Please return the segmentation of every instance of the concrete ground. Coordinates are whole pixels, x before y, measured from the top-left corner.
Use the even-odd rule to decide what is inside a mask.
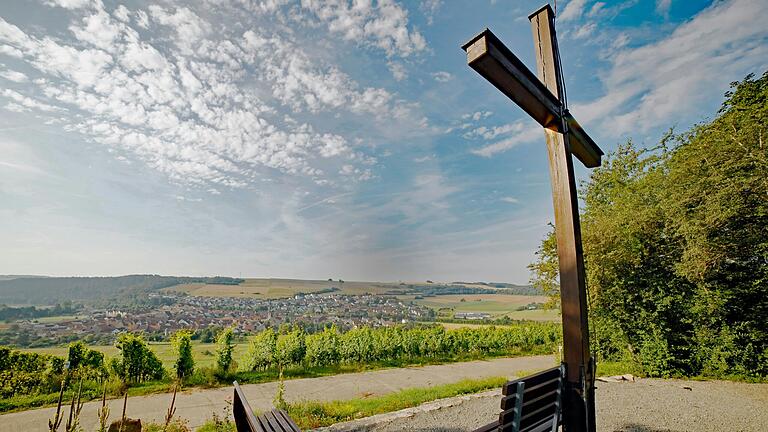
[[[532,356],[516,358],[506,358],[431,366],[382,370],[317,378],[299,379],[286,381],[285,397],[287,401],[306,400],[340,400],[384,394],[411,387],[422,387],[452,383],[463,379],[499,376],[513,377],[521,371],[527,372],[550,367],[554,362],[553,356]],[[188,420],[191,427],[199,427],[215,412],[221,414],[232,399],[232,387],[204,390],[196,389],[176,395],[176,416]],[[0,432],[46,432],[48,419],[55,415],[55,406],[15,413],[0,415]],[[153,422],[162,422],[171,399],[169,393],[129,398],[127,406],[127,416]],[[277,385],[273,383],[243,385],[246,396],[254,410],[265,410],[271,408]],[[86,431],[93,431],[97,425],[97,412],[101,402],[95,401],[84,404],[81,416],[81,424]],[[122,408],[122,400],[110,400],[110,419],[119,418]]]
[[[768,432],[768,384],[753,384],[717,381],[696,381],[641,379],[635,382],[598,382],[596,390],[597,432]],[[500,398],[500,389],[478,394],[445,399],[428,403],[418,407],[393,413],[384,414],[337,425],[324,429],[325,432],[396,432],[403,431],[426,432],[460,432],[471,431],[498,418]]]

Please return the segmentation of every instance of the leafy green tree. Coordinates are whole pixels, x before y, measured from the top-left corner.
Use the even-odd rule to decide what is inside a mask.
[[[160,379],[164,376],[165,372],[160,361],[154,353],[149,348],[141,335],[130,333],[123,333],[118,336],[115,346],[120,352],[120,356],[112,359],[110,365],[115,374],[128,382],[139,383],[152,379]]]
[[[180,380],[191,375],[194,370],[194,362],[192,350],[192,344],[191,340],[192,332],[185,330],[179,330],[171,337],[171,344],[176,354],[177,358],[174,365],[176,372],[176,376]]]
[[[588,182],[582,186],[582,233],[596,355],[604,359],[635,358],[649,375],[655,376],[703,374],[718,376],[734,374],[758,377],[768,376],[768,330],[764,320],[768,313],[768,150],[768,72],[758,79],[751,76],[733,86],[716,118],[679,135],[668,134],[656,148],[640,149],[628,142],[607,157],[604,166],[594,170]],[[531,267],[534,284],[557,298],[556,250],[552,232],[544,240]]]
[[[294,329],[286,334],[279,335],[275,348],[275,360],[281,368],[291,364],[299,364],[303,361],[306,350],[305,333],[300,329]]]
[[[234,346],[233,342],[234,334],[232,327],[228,327],[220,331],[217,337],[217,344],[216,359],[218,371],[223,374],[228,373],[232,367]]]
[[[339,362],[339,334],[338,330],[334,325],[329,328],[326,328],[321,332],[307,336],[306,341],[306,360],[310,365],[321,366],[328,366],[333,365]]]
[[[249,370],[260,370],[265,369],[273,365],[275,361],[275,354],[277,339],[277,335],[272,328],[269,328],[259,333],[252,339],[246,354],[245,364]]]

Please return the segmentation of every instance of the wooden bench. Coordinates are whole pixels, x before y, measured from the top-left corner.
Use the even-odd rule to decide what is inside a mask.
[[[503,386],[499,420],[478,428],[473,432],[543,432],[547,431],[556,432],[561,422],[561,405],[565,373],[565,364],[561,366],[546,370],[536,374],[508,382]]]
[[[302,432],[285,411],[278,409],[274,409],[259,416],[255,416],[238,383],[234,382],[233,412],[236,428],[238,432]]]

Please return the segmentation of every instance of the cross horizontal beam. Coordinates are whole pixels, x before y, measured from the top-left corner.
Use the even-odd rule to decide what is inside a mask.
[[[488,28],[461,47],[467,52],[467,64],[517,104],[542,126],[569,135],[572,153],[586,166],[590,168],[599,166],[603,152],[572,116],[562,107],[562,103],[545,86]]]

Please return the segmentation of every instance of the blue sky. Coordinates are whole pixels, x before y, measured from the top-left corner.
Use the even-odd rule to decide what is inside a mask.
[[[0,274],[101,275],[142,273],[391,280],[487,280],[526,283],[526,267],[553,217],[543,132],[516,107],[467,66],[461,43],[488,26],[531,68],[535,64],[528,16],[542,1],[342,1],[234,0],[130,2],[91,0],[7,0],[0,3],[0,259]],[[571,111],[606,152],[630,138],[643,145],[653,145],[670,126],[680,130],[713,116],[729,83],[768,68],[768,8],[756,0],[710,2],[673,0],[604,2],[573,0],[558,3],[558,29]]]

